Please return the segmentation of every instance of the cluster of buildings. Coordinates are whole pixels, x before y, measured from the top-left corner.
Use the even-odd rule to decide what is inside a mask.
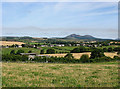
[[[26,47],[33,48],[42,49],[39,47],[62,47],[66,46],[66,44],[47,44],[49,45],[46,44],[42,45],[38,45],[34,44],[32,45],[26,44],[26,46],[20,45],[15,45],[17,44],[11,46],[5,45],[7,46],[2,46],[2,48],[7,48],[11,47],[18,48]],[[94,40],[93,42],[89,43],[91,42],[79,43],[71,44],[67,44],[68,47],[69,46],[78,46],[91,47],[102,47],[104,45],[102,44],[96,44]],[[110,45],[113,43],[111,42],[109,43],[107,44]]]
[[[50,44],[52,45],[47,46],[49,45],[41,45],[41,47],[56,47],[54,46],[60,47],[64,47],[66,45],[62,44],[54,44],[56,45]]]
[[[48,55],[38,55],[35,53],[20,53],[20,55],[24,55],[28,56],[28,60],[32,60],[33,59],[37,56],[38,57],[51,57]]]

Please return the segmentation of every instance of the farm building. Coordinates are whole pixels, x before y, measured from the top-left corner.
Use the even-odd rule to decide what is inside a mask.
[[[35,55],[36,57],[36,53],[20,53],[20,55]]]
[[[36,55],[39,57],[51,57],[48,55]]]
[[[41,57],[51,57],[48,55],[38,55],[35,53],[20,53],[20,55],[27,55],[28,56],[28,60],[34,59],[36,56]]]
[[[20,55],[27,55],[28,56],[28,60],[34,59],[37,54],[35,53],[20,53]]]

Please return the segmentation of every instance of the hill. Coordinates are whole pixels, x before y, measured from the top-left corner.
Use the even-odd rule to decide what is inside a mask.
[[[86,35],[82,36],[80,35],[72,34],[67,36],[64,38],[69,39],[98,39],[90,35]]]
[[[86,35],[82,36],[80,35],[73,34],[69,35],[63,38],[66,39],[70,39],[83,40],[112,40],[110,39],[103,39],[94,37],[90,35]]]

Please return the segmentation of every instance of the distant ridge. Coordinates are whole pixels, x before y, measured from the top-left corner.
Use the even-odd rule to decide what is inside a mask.
[[[74,41],[79,40],[90,41],[94,40],[92,41],[99,41],[110,40],[114,40],[112,39],[107,39],[97,38],[90,35],[85,35],[81,36],[83,35],[72,34],[70,35],[69,35],[65,37],[54,37],[50,38],[44,37],[33,37],[25,36],[21,37],[13,36],[4,36],[0,37],[1,40],[10,40],[8,41],[12,40],[16,41],[17,40],[25,40],[23,39],[30,40],[35,40],[48,39],[53,40],[51,39],[56,40],[58,40],[56,39],[61,40],[73,40],[71,41],[76,40]],[[120,39],[114,39],[116,40],[120,40]]]
[[[72,34],[67,36],[64,38],[69,39],[99,39],[97,38],[96,38],[90,35],[86,35],[82,36],[80,35]]]
[[[94,37],[90,35],[83,35],[83,36],[75,34],[70,34],[72,35],[69,35],[63,38],[66,39],[71,39],[84,40],[112,40],[110,39],[103,39]]]

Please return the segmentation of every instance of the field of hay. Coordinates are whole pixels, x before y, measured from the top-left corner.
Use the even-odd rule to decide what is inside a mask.
[[[57,64],[47,63],[49,64],[43,63],[3,63],[2,66],[2,86],[5,87],[117,87],[118,85],[118,66],[118,62],[107,62],[105,63],[94,63],[88,64],[90,63],[82,64]]]
[[[0,41],[0,45],[6,46],[9,45],[10,46],[14,44],[18,44],[19,45],[24,44],[26,43],[20,42],[8,41]]]
[[[74,57],[74,58],[78,59],[84,54],[86,54],[90,57],[91,52],[85,52],[83,53],[72,53]],[[117,55],[116,51],[115,53],[105,52],[104,54],[107,56],[112,58]],[[60,57],[63,57],[67,54],[44,54],[42,55],[47,55]]]

